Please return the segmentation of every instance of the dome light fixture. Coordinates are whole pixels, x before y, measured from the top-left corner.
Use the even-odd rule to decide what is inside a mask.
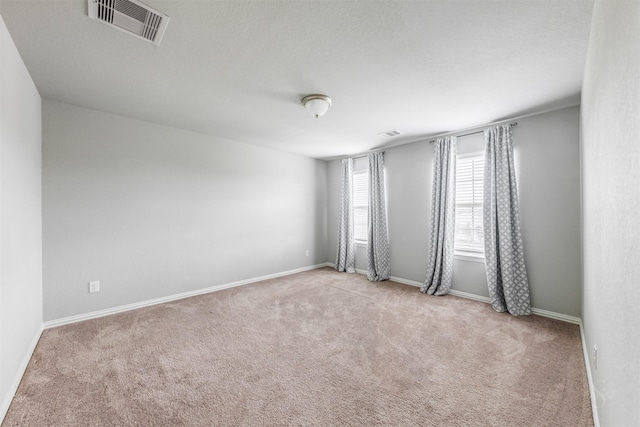
[[[332,104],[332,100],[328,96],[319,94],[314,94],[306,96],[302,99],[302,103],[307,110],[308,111],[317,118],[323,116],[328,110]]]

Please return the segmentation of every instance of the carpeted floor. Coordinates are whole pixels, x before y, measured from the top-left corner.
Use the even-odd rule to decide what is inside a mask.
[[[2,426],[132,426],[289,425],[578,426],[593,426],[589,395],[578,326],[537,316],[517,317],[494,312],[489,305],[452,296],[438,297],[423,295],[416,288],[391,282],[369,283],[363,275],[339,273],[325,268],[56,328],[45,330]]]

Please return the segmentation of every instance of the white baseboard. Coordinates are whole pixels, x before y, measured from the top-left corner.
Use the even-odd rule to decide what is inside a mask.
[[[96,311],[48,321],[44,322],[43,327],[45,329],[101,317],[168,302],[204,294],[270,279],[285,276],[328,266],[329,263],[324,263],[272,274],[214,286],[158,298]]]
[[[392,276],[391,275],[390,280],[395,282],[404,284],[420,288],[423,284],[420,282],[415,281],[401,278]],[[366,270],[365,273],[363,274],[366,274]]]
[[[532,312],[537,315],[576,324],[581,324],[581,318],[536,308],[532,308]],[[457,290],[451,289],[448,294],[485,303],[490,303],[491,301],[489,297],[469,293]],[[423,283],[398,277],[391,276],[389,280],[396,282],[420,288]],[[360,269],[356,269],[357,273],[366,275],[368,271]],[[335,264],[326,263],[331,266],[335,267]]]
[[[488,297],[465,292],[453,289],[449,289],[449,294],[463,298],[477,301],[489,304],[491,303],[491,299]]]
[[[13,380],[6,394],[3,398],[0,408],[0,424],[2,424],[21,381],[30,360],[42,334],[43,330],[42,324],[33,339]]]
[[[579,323],[580,329],[581,339],[586,370],[590,395],[591,402],[592,412],[594,423],[594,427],[600,427],[597,406],[595,389],[590,365],[589,351],[588,351],[586,339],[582,322]]]
[[[567,315],[536,308],[532,308],[532,312],[537,315],[563,321],[577,325],[581,324],[581,318]]]

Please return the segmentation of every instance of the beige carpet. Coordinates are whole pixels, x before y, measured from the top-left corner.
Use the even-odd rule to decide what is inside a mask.
[[[339,273],[326,268],[47,330],[43,334],[3,424],[9,426],[129,426],[290,425],[579,426],[593,425],[578,326],[536,316],[520,318],[494,312],[489,305],[452,296],[436,297],[420,294],[417,288],[391,282],[369,283],[363,275]]]

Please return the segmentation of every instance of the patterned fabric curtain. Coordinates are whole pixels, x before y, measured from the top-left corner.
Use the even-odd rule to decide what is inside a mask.
[[[486,273],[490,296],[493,308],[499,312],[507,311],[514,315],[531,315],[529,286],[525,267],[520,225],[519,207],[514,163],[511,125],[501,125],[485,130],[485,161],[483,217]]]
[[[448,293],[451,287],[454,244],[455,204],[455,174],[457,143],[457,137],[437,138],[433,144],[434,148],[431,216],[431,231],[426,279],[420,290],[431,295],[444,295]]]
[[[369,198],[368,221],[368,271],[367,276],[369,281],[381,281],[390,279],[390,253],[388,237],[388,230],[386,212],[386,207],[384,177],[384,153],[382,152],[368,154],[369,166]]]
[[[336,269],[341,272],[354,273],[355,269],[354,238],[353,199],[353,159],[349,158],[342,160],[341,177],[341,197],[339,218],[338,237],[336,264]]]

